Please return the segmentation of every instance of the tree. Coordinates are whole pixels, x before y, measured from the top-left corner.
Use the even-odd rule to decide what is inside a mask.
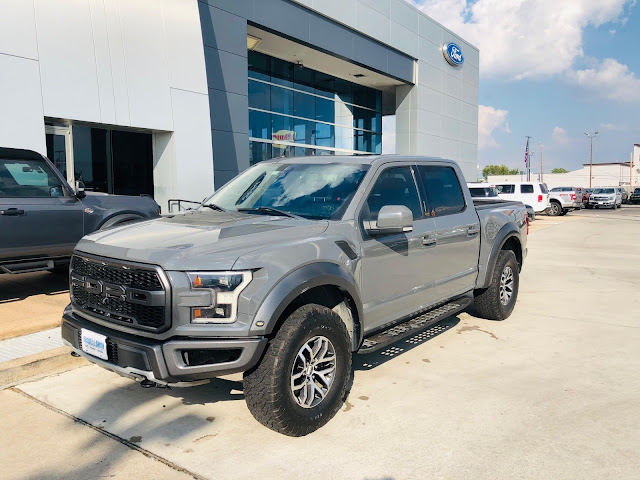
[[[567,170],[563,168],[553,168],[551,172],[552,174],[565,173],[569,173],[568,170]]]
[[[487,165],[482,171],[482,176],[486,179],[491,175],[516,175],[520,173],[517,169],[511,169],[504,164],[502,165]]]

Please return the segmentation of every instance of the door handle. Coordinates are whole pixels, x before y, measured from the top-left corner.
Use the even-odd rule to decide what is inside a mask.
[[[479,225],[471,225],[473,226],[469,226],[467,230],[467,235],[469,236],[473,236],[477,235],[480,231],[480,229]]]
[[[14,208],[10,208],[6,210],[0,210],[0,215],[11,216],[17,216],[24,215],[25,211],[21,209]]]
[[[422,245],[425,247],[435,247],[437,244],[437,240],[431,235],[424,235],[422,238]]]

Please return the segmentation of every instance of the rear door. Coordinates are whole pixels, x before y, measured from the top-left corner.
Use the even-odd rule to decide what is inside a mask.
[[[0,158],[0,261],[18,259],[69,256],[75,245],[83,235],[83,204],[72,194],[43,158],[17,158],[13,155],[3,155],[10,158]]]
[[[436,247],[434,221],[426,216],[422,207],[422,201],[417,188],[415,168],[411,164],[399,165],[395,163],[390,167],[383,167],[366,195],[366,199],[360,209],[359,220],[362,236],[363,254],[361,272],[361,293],[365,317],[365,332],[373,330],[385,324],[429,306],[437,301],[436,283],[437,275],[432,266],[437,263],[440,255]],[[412,232],[375,237],[369,237],[364,228],[364,221],[375,221],[381,208],[387,205],[404,205],[412,211],[414,220]]]
[[[522,183],[517,187],[519,190],[519,196],[518,200],[522,202],[527,205],[536,206],[538,198],[537,197],[536,190],[533,183]]]
[[[470,197],[466,198],[456,170],[449,164],[434,164],[418,164],[418,169],[425,190],[431,217],[435,221],[437,258],[428,268],[436,272],[438,298],[443,301],[473,289],[477,278],[480,241],[480,225],[478,216]]]

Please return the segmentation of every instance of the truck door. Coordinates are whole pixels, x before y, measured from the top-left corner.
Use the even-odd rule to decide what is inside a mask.
[[[436,227],[437,257],[429,266],[437,275],[437,289],[439,300],[445,300],[473,289],[477,278],[480,241],[480,222],[473,203],[466,199],[459,179],[454,168],[449,165],[419,165],[417,167],[423,183],[430,211]]]
[[[430,306],[437,301],[435,272],[431,267],[439,253],[436,248],[434,221],[426,216],[422,209],[415,179],[416,172],[411,165],[395,166],[381,170],[370,189],[360,210],[359,219],[363,240],[361,279],[361,293],[365,317],[365,332],[370,331],[384,324]],[[404,205],[413,212],[413,232],[376,237],[369,237],[363,226],[365,221],[375,221],[381,208],[387,205]]]
[[[67,188],[43,158],[37,158],[34,153],[34,158],[4,158],[0,157],[0,261],[19,259],[69,256],[78,240],[83,236],[83,205]]]

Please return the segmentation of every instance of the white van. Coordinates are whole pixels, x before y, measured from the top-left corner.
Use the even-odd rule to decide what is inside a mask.
[[[499,193],[499,197],[506,200],[519,201],[527,205],[531,205],[537,214],[548,210],[550,206],[549,201],[549,193],[546,184],[535,182],[507,182],[503,183],[496,183],[496,187]]]

